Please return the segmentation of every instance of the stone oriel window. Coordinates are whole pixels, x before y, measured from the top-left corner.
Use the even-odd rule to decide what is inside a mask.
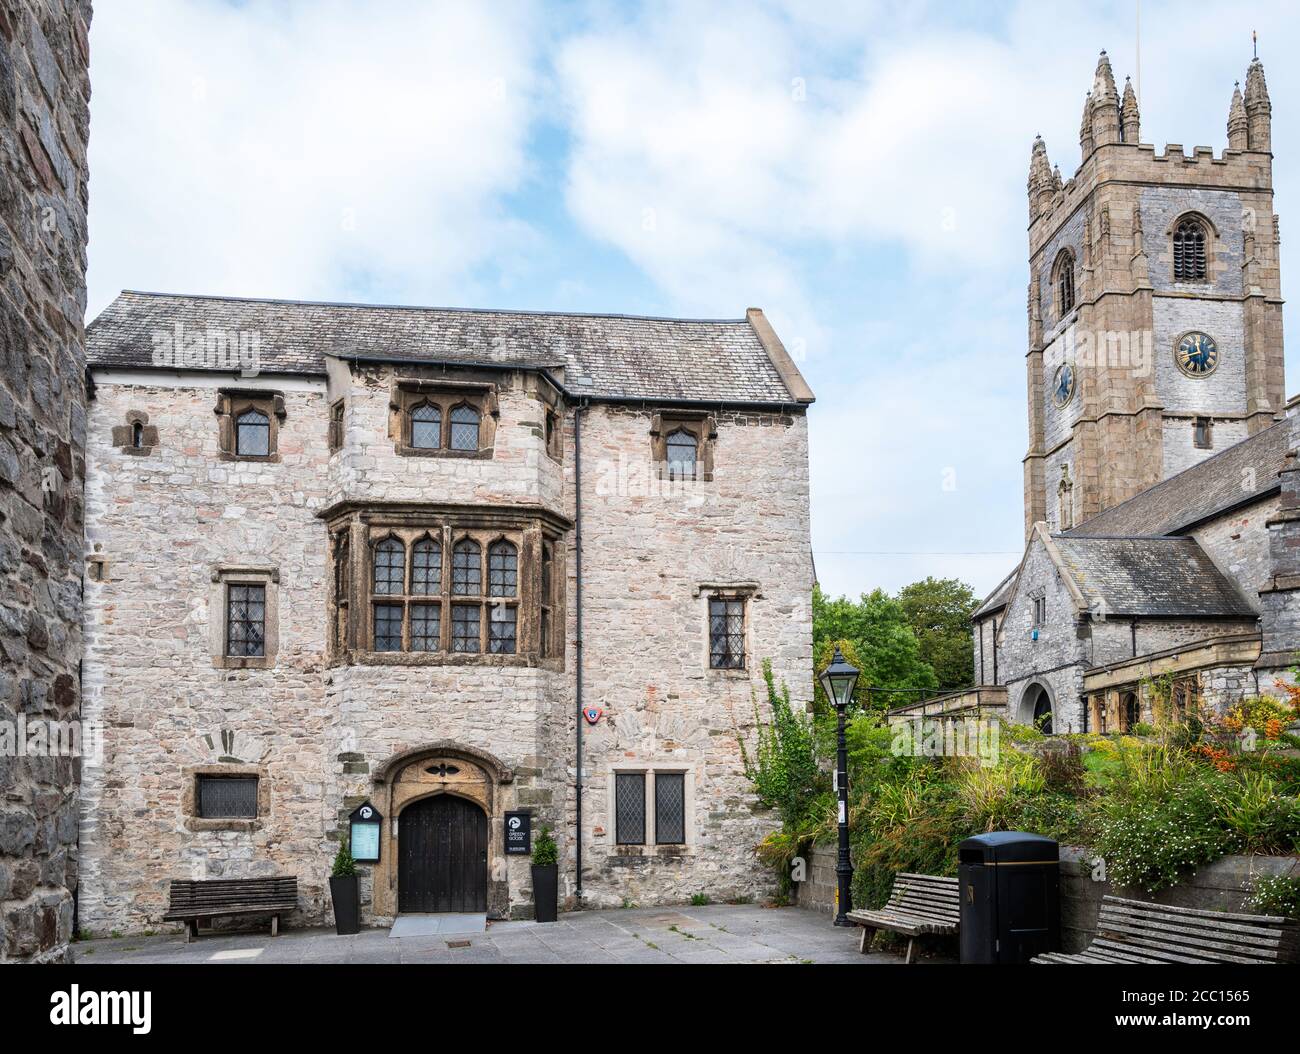
[[[714,463],[714,447],[717,436],[716,419],[707,413],[688,411],[665,411],[653,415],[651,421],[651,454],[662,479],[712,482]]]
[[[402,502],[396,505],[346,506],[327,519],[332,560],[329,596],[335,628],[330,637],[331,659],[349,663],[530,665],[563,658],[564,580],[563,532],[572,525],[554,514],[516,513],[494,508],[450,507],[440,517]]]
[[[398,453],[407,456],[426,456],[492,458],[498,412],[496,386],[486,382],[447,382],[416,380],[397,380],[394,385],[390,406],[390,432]]]
[[[228,669],[257,669],[273,667],[278,649],[278,571],[273,569],[238,567],[219,567],[212,572],[209,600],[211,635],[211,655],[215,666]]]
[[[351,568],[349,532],[345,529],[331,534],[333,568],[334,572],[332,590],[333,611],[332,626],[333,643],[336,651],[346,650],[348,643],[348,629],[351,594],[352,590],[350,580]]]
[[[112,427],[112,443],[120,452],[138,456],[147,456],[160,445],[158,429],[148,423],[149,415],[142,411],[131,410],[126,413],[124,424]]]
[[[283,394],[256,389],[221,389],[215,409],[219,422],[219,443],[220,457],[224,460],[241,460],[274,462],[279,460],[277,449],[279,427],[287,414]]]
[[[1206,223],[1198,217],[1190,216],[1177,221],[1172,236],[1172,255],[1173,275],[1174,281],[1205,281],[1207,276],[1207,258],[1206,245],[1209,237]]]
[[[1066,317],[1075,308],[1075,261],[1073,253],[1067,249],[1063,249],[1058,255],[1053,267],[1053,284],[1056,296],[1056,318],[1058,322]]]
[[[745,666],[745,617],[746,601],[743,596],[713,595],[708,600],[709,620],[709,661],[711,669],[726,670],[743,670]]]

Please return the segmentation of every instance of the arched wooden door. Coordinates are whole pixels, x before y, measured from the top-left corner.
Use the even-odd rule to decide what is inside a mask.
[[[398,827],[399,866],[398,883],[398,912],[485,912],[487,904],[487,816],[477,804],[453,795],[441,794],[414,802],[401,812]]]

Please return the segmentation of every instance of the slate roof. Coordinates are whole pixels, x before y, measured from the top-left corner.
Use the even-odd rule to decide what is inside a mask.
[[[971,616],[971,621],[977,621],[992,613],[1005,607],[1011,594],[1018,569],[1018,564],[983,601]]]
[[[1194,618],[1251,617],[1258,615],[1240,591],[1222,574],[1195,540],[1189,537],[1133,537],[1053,535],[1052,539],[1059,551],[1064,570],[1071,575],[1091,609],[1108,617],[1129,616]]]
[[[324,374],[326,355],[503,364],[564,370],[564,385],[575,393],[607,398],[682,400],[795,404],[796,400],[749,320],[684,320],[615,315],[542,313],[265,300],[123,291],[87,328],[87,356],[90,366],[145,368],[153,366],[153,333],[172,330],[176,321],[199,330],[253,331],[260,334],[261,373]]]
[[[1153,486],[1122,503],[1102,512],[1065,533],[1066,537],[1086,535],[1157,535],[1172,534],[1234,506],[1261,498],[1279,488],[1278,475],[1291,442],[1292,418],[1286,418],[1213,456]]]

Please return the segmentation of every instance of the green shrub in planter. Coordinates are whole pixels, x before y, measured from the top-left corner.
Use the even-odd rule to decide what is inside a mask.
[[[359,888],[356,864],[351,852],[345,836],[341,841],[334,861],[329,882],[337,932],[341,935],[358,933],[360,928]]]
[[[535,917],[538,922],[554,922],[558,914],[558,846],[551,834],[551,828],[544,825],[533,844],[531,872],[535,907]]]

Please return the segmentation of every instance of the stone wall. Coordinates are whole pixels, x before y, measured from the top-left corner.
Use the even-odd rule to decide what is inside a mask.
[[[84,360],[88,110],[88,3],[0,0],[0,572],[6,584],[0,610],[0,724],[8,733],[9,746],[0,757],[0,961],[65,959],[74,924],[74,899],[78,881],[76,803],[80,764],[74,757],[20,756],[13,749],[18,722],[75,722],[80,716],[79,682],[85,411]]]
[[[1226,856],[1201,868],[1177,884],[1152,894],[1099,881],[1097,877],[1105,874],[1094,866],[1092,853],[1077,847],[1062,846],[1061,851],[1061,901],[1062,951],[1079,952],[1095,937],[1102,896],[1110,895],[1182,907],[1238,912],[1252,912],[1248,900],[1253,881],[1265,875],[1289,875],[1298,873],[1295,857]]]
[[[88,774],[82,822],[83,918],[91,931],[157,928],[170,878],[297,874],[302,908],[291,924],[328,922],[326,878],[343,818],[360,800],[387,801],[392,759],[443,743],[493,758],[488,837],[499,846],[505,809],[531,809],[535,827],[553,824],[561,854],[561,895],[574,907],[576,554],[568,537],[565,657],[536,665],[497,665],[458,655],[433,664],[347,662],[327,652],[326,528],[318,514],[341,500],[557,505],[556,514],[575,519],[574,413],[567,413],[564,455],[556,462],[541,445],[539,406],[525,377],[502,377],[492,458],[395,457],[387,432],[390,378],[366,366],[356,376],[298,380],[265,375],[238,383],[283,393],[277,462],[222,460],[214,405],[221,378],[100,371],[89,436],[88,543],[103,580],[87,583],[86,707],[109,727],[104,767]],[[598,724],[584,727],[584,890],[587,905],[682,903],[701,891],[715,901],[768,895],[775,884],[751,849],[776,823],[756,802],[741,762],[740,738],[752,740],[764,658],[802,706],[811,693],[811,580],[806,419],[803,415],[718,411],[712,478],[663,491],[651,478],[651,410],[598,405],[582,411],[585,703],[603,710]],[[268,669],[229,669],[213,658],[221,621],[212,574],[230,566],[275,570],[277,656]],[[686,845],[614,845],[614,774],[628,769],[686,773]],[[268,806],[257,822],[222,826],[196,822],[189,796],[197,769],[234,766],[260,775]],[[707,602],[713,589],[746,596],[746,670],[709,669]],[[492,853],[488,908],[516,917],[532,911],[528,860]],[[363,918],[371,923],[391,918],[395,879],[390,857],[381,867],[362,866]],[[347,400],[342,451],[327,448],[328,406],[342,394]],[[146,450],[121,447],[125,423],[147,414]]]

